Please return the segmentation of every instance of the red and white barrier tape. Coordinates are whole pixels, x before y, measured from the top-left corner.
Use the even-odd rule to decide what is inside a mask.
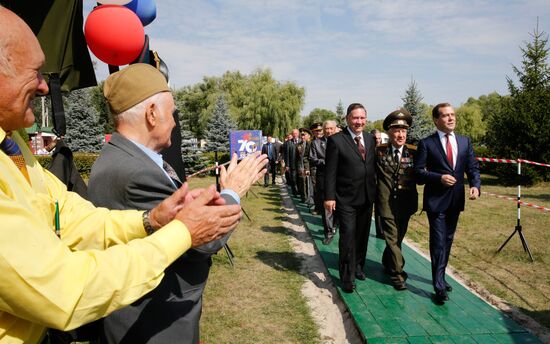
[[[483,191],[482,194],[493,196],[502,199],[513,201],[522,205],[540,210],[544,212],[550,212],[550,208],[548,208],[538,205],[535,204],[522,201],[517,202],[517,198],[506,196],[504,196],[488,192]]]
[[[519,163],[517,162],[531,164],[539,166],[550,167],[550,164],[535,162],[523,159],[518,159],[516,160],[508,159],[490,158],[482,157],[475,158],[479,161],[489,162],[504,163]]]

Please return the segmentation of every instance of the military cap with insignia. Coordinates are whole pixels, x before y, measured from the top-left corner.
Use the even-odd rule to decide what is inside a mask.
[[[383,126],[384,130],[388,130],[392,127],[410,128],[412,121],[412,116],[406,109],[402,108],[392,112],[384,119]]]
[[[312,131],[323,130],[323,128],[322,123],[318,122],[317,123],[313,123],[310,127],[311,132]]]
[[[311,137],[312,133],[311,130],[310,130],[306,128],[300,128],[299,130],[301,134],[306,133],[308,133]]]

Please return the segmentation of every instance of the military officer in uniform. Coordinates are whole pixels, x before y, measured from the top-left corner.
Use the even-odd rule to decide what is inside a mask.
[[[385,270],[390,276],[394,289],[403,290],[407,289],[406,283],[407,275],[403,269],[405,264],[401,248],[402,242],[406,233],[410,216],[416,212],[418,207],[418,195],[414,175],[414,155],[416,151],[416,146],[406,144],[407,130],[412,123],[412,117],[406,109],[399,109],[389,114],[382,124],[389,137],[389,143],[376,146],[376,167],[378,180],[377,187],[376,206],[378,207],[386,244],[382,259]]]

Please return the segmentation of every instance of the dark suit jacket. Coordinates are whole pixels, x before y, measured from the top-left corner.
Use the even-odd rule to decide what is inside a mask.
[[[281,145],[276,143],[271,143],[271,144],[273,156],[273,159],[271,160],[276,162],[280,160],[280,153]],[[261,153],[264,154],[268,155],[267,147],[268,149],[268,145],[267,143],[262,146]]]
[[[363,138],[365,143],[366,159],[367,160],[363,161],[357,146],[347,128],[340,132],[329,137],[327,143],[325,163],[325,200],[336,200],[336,208],[340,202],[349,206],[360,206],[374,202],[376,193],[375,166],[375,147],[376,145],[374,136],[364,131]]]
[[[316,177],[324,179],[325,167],[325,157],[327,140],[326,136],[321,138],[314,139],[311,143],[310,153],[309,156],[310,166],[315,167],[316,171]]]
[[[285,164],[285,166],[289,168],[291,170],[295,170],[296,168],[296,144],[291,140],[287,140],[283,145],[283,157]]]
[[[165,276],[158,287],[133,304],[111,314],[103,320],[104,328],[102,342],[117,343],[198,343],[200,314],[202,305],[201,296],[206,283],[211,262],[209,256],[222,248],[229,236],[188,251],[165,270]],[[89,197],[94,204],[112,209],[151,209],[174,192],[176,188],[164,173],[140,148],[118,133],[114,133],[103,149],[100,156],[93,165],[88,187]],[[226,203],[236,203],[232,197],[226,197]]]
[[[423,210],[433,212],[443,212],[451,209],[455,211],[463,211],[465,202],[464,175],[466,173],[470,187],[476,187],[480,190],[480,184],[479,165],[475,157],[470,138],[455,134],[458,148],[458,152],[454,170],[448,161],[437,132],[421,140],[418,145],[417,156],[415,162],[415,169],[417,180],[419,184],[425,184],[423,200]],[[441,176],[445,174],[449,174],[455,177],[457,181],[455,185],[451,187],[447,187],[441,183]]]

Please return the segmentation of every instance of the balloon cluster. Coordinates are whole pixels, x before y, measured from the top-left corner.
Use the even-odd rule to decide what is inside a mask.
[[[145,41],[144,27],[153,21],[156,16],[156,6],[154,0],[102,0],[98,2],[102,5],[94,8],[87,18],[84,29],[85,38],[90,49],[97,58],[110,65],[117,66],[129,64],[137,59],[144,48]]]

